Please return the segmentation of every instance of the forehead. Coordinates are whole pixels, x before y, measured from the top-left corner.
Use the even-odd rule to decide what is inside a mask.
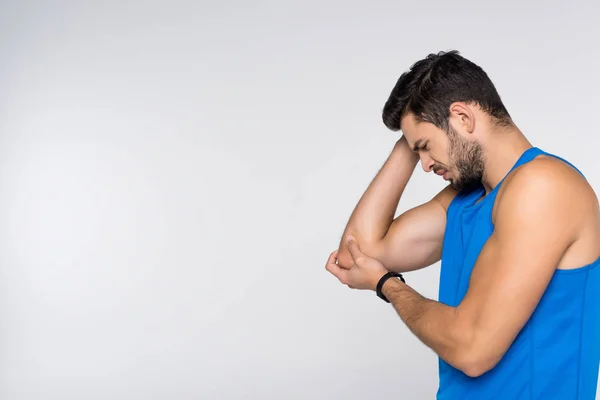
[[[418,127],[418,122],[414,116],[415,115],[409,114],[404,115],[401,119],[401,129],[405,135],[410,135],[415,133]]]
[[[424,140],[433,140],[439,130],[431,123],[417,121],[413,115],[409,114],[402,118],[401,123],[401,129],[409,144],[412,149],[418,148]]]

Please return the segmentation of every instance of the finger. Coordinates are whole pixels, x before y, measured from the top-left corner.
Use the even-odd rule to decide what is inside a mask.
[[[326,265],[326,270],[328,271],[337,278],[339,279],[341,283],[346,284],[347,284],[348,278],[348,270],[342,268],[335,263],[335,258],[334,258],[330,256],[330,257]]]
[[[347,242],[347,246],[351,255],[356,263],[358,264],[360,259],[361,260],[364,256],[364,255],[360,249],[358,244],[354,237],[350,236],[349,235]]]
[[[327,263],[333,262],[333,263],[337,264],[337,258],[338,252],[339,250],[337,249],[331,253],[328,258]]]
[[[332,263],[336,265],[337,265],[338,261],[337,257],[338,253],[339,250],[334,250],[329,256],[326,263],[326,269],[329,264]]]
[[[338,249],[337,249],[331,253],[330,254],[328,257],[326,264],[326,269],[329,264],[333,264],[337,265],[337,261]]]

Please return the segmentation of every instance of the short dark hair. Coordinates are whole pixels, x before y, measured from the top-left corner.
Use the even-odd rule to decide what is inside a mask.
[[[494,85],[484,70],[476,64],[461,56],[457,50],[433,53],[413,64],[409,71],[404,72],[398,80],[384,106],[382,117],[384,123],[390,130],[397,131],[401,129],[401,119],[408,114],[413,114],[418,121],[431,123],[447,132],[449,128],[448,123],[450,104],[459,101],[478,105],[501,125],[507,125],[511,124],[511,118],[500,97]]]

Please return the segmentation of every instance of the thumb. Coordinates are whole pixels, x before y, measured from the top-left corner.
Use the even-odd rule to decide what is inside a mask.
[[[353,258],[356,263],[357,259],[358,258],[359,258],[364,255],[363,254],[359,247],[358,243],[354,237],[350,235],[350,236],[347,237],[347,244],[349,251]]]

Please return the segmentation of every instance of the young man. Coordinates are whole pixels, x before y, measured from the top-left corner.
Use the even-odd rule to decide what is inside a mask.
[[[600,355],[600,214],[597,196],[582,174],[571,164],[532,145],[515,125],[485,71],[455,51],[433,54],[417,62],[399,78],[383,110],[383,121],[390,130],[403,132],[385,163],[362,196],[350,218],[338,250],[331,253],[325,268],[349,288],[374,290],[384,300],[389,302],[413,334],[440,356],[438,399],[580,399],[595,399]],[[400,198],[419,158],[425,172],[435,172],[450,184],[428,202],[393,218]],[[424,298],[404,281],[401,273],[429,266],[441,259],[439,302]]]

